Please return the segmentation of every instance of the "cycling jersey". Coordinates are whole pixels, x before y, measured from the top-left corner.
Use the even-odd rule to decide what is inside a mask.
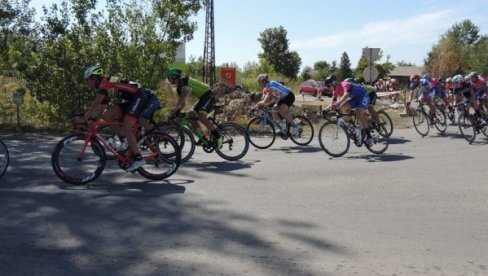
[[[281,99],[283,99],[290,94],[293,94],[291,89],[287,87],[276,81],[275,81],[272,80],[267,83],[265,88],[267,88],[271,94],[272,95]]]
[[[370,101],[370,98],[367,91],[363,86],[356,84],[352,84],[348,82],[341,82],[339,88],[339,90],[348,91],[350,97],[348,101],[352,108],[367,108]]]
[[[190,93],[195,97],[199,99],[206,93],[211,90],[210,86],[204,83],[194,79],[187,77],[183,77],[178,80],[177,91],[177,92],[180,97],[183,89],[185,87],[188,91]]]
[[[102,79],[98,89],[98,93],[105,96],[105,98],[102,102],[102,104],[106,104],[111,101],[116,104],[118,104],[122,111],[123,115],[130,115],[134,117],[139,117],[145,106],[147,97],[142,87],[141,89],[137,83],[121,82],[120,79],[115,77],[110,79],[104,78]]]
[[[477,80],[475,81],[477,82],[472,82],[473,85],[476,91],[480,90],[481,89],[485,89],[487,84],[486,85],[486,81],[484,77],[479,76]]]

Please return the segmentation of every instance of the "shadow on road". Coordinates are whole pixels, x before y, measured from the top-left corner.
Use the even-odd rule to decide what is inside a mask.
[[[402,161],[415,158],[412,156],[407,155],[403,154],[386,153],[382,154],[369,154],[367,155],[349,156],[344,157],[347,159],[363,159],[369,162],[389,162]]]

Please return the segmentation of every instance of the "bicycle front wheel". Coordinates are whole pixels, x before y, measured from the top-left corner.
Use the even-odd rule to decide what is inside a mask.
[[[300,115],[299,116],[295,116],[295,121],[298,125],[298,132],[296,135],[292,135],[292,133],[289,134],[290,138],[295,144],[303,146],[308,145],[312,140],[314,135],[314,131],[313,126],[309,119],[304,116]],[[291,128],[290,131],[291,133]]]
[[[445,111],[440,108],[441,107],[436,107],[435,110],[436,117],[435,126],[436,128],[441,134],[445,132],[447,128],[447,122],[446,115]]]
[[[318,134],[319,143],[322,149],[329,155],[333,157],[340,157],[344,155],[348,150],[350,146],[350,139],[348,135],[347,131],[344,127],[333,122],[326,121],[321,127]]]
[[[273,124],[269,121],[265,120],[264,117],[257,117],[250,120],[247,126],[247,131],[249,138],[249,142],[255,147],[259,149],[265,149],[270,147],[274,142],[276,137],[275,130]]]
[[[377,110],[378,118],[378,119],[381,125],[383,125],[385,130],[386,130],[387,135],[390,136],[392,135],[394,128],[393,123],[391,118],[387,113],[387,112],[383,110],[379,110],[378,112]]]
[[[168,178],[176,172],[181,163],[181,152],[176,140],[166,133],[160,132],[149,132],[144,137],[143,143],[140,146],[142,157],[146,160],[146,164],[138,169],[138,172],[145,177],[152,180],[162,180]]]
[[[420,109],[415,110],[412,119],[413,117],[413,123],[416,130],[422,137],[426,136],[429,133],[430,125],[429,119],[425,113],[419,108]]]
[[[460,113],[458,119],[458,125],[459,129],[465,140],[467,140],[470,144],[475,140],[476,136],[476,134],[473,120],[471,119],[469,114],[464,113]]]
[[[9,163],[9,153],[7,148],[5,144],[0,140],[0,177],[2,177],[6,171],[8,167]]]
[[[68,183],[75,185],[84,185],[96,179],[103,171],[106,165],[106,160],[105,151],[103,147],[96,139],[92,139],[85,144],[86,134],[73,134],[64,138],[56,145],[51,157],[52,166],[54,171],[59,178]]]
[[[365,144],[366,148],[371,152],[377,154],[381,154],[385,152],[388,147],[389,143],[389,136],[383,134],[387,132],[384,125],[379,125],[375,128],[370,130],[371,137],[373,141],[374,142],[370,145],[369,146],[366,142]]]
[[[227,160],[231,161],[235,161],[240,159],[245,156],[249,148],[249,138],[245,129],[242,127],[234,123],[225,123],[218,126],[218,131],[222,138],[222,147],[220,148],[216,147],[215,149],[218,155]]]
[[[167,125],[163,128],[159,130],[171,136],[177,143],[180,148],[181,154],[181,162],[183,163],[188,161],[193,155],[195,151],[196,146],[194,137],[191,131],[186,128],[182,128],[175,124]]]

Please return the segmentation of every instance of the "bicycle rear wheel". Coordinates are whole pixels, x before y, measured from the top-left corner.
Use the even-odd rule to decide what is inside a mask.
[[[473,120],[469,117],[471,116],[464,113],[460,113],[458,119],[458,123],[459,129],[465,140],[467,140],[470,144],[474,141],[476,137],[476,133]]]
[[[329,155],[333,157],[340,157],[344,155],[348,150],[350,146],[350,139],[348,135],[347,131],[344,127],[333,122],[326,121],[321,127],[318,134],[319,143],[322,149]]]
[[[181,151],[176,141],[168,134],[161,132],[149,132],[143,137],[144,141],[140,147],[142,156],[146,160],[146,164],[138,169],[138,172],[145,177],[152,180],[162,180],[168,178],[176,172],[181,163]]]
[[[9,165],[9,153],[7,148],[5,144],[0,140],[0,178],[3,176],[7,169]]]
[[[373,139],[373,143],[370,147],[367,143],[364,143],[367,149],[371,152],[377,154],[381,154],[385,152],[388,147],[389,143],[389,136],[385,135],[381,135],[383,134],[387,132],[387,131],[384,125],[379,125],[375,128],[370,130],[371,138]]]
[[[381,125],[383,125],[385,130],[386,130],[387,135],[390,136],[392,135],[394,128],[393,123],[391,118],[387,113],[387,112],[383,110],[379,110],[378,112],[377,110],[378,118],[378,119]]]
[[[435,109],[436,119],[435,126],[436,128],[441,134],[445,132],[447,128],[447,124],[446,115],[445,111],[440,108],[441,107],[436,107]]]
[[[249,138],[245,129],[242,127],[234,123],[224,123],[220,125],[219,124],[217,129],[222,138],[223,142],[221,148],[216,147],[215,149],[218,155],[227,160],[231,161],[235,161],[240,159],[245,156],[249,148]]]
[[[274,143],[276,136],[275,130],[273,124],[269,121],[265,120],[264,117],[257,117],[250,120],[247,126],[247,131],[249,138],[249,142],[255,147],[261,149],[265,149],[270,147]]]
[[[95,139],[91,139],[85,147],[86,134],[72,134],[63,139],[56,145],[51,157],[52,166],[54,171],[59,178],[68,183],[75,185],[84,185],[96,179],[103,171],[106,165],[105,151],[102,145]],[[80,154],[84,148],[84,154]]]
[[[430,128],[430,124],[429,119],[425,113],[419,108],[420,109],[415,110],[413,116],[413,123],[416,130],[422,137],[426,136],[429,132]]]
[[[295,121],[298,125],[298,134],[296,135],[289,135],[290,138],[295,144],[303,146],[308,145],[312,140],[314,135],[314,131],[313,126],[309,119],[301,115],[297,115],[299,116],[295,116]],[[290,131],[291,133],[291,128]]]

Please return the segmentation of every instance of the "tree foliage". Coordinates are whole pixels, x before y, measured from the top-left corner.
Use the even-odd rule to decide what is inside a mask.
[[[258,57],[267,61],[271,65],[272,65],[275,71],[291,79],[296,79],[298,73],[300,69],[301,59],[296,51],[289,51],[289,42],[287,38],[287,31],[281,26],[274,28],[269,28],[262,32],[258,40],[261,44],[263,52],[259,53]]]
[[[445,78],[457,74],[466,74],[471,71],[476,71],[484,75],[488,75],[488,36],[479,34],[479,28],[472,23],[468,18],[460,23],[456,23],[445,33],[441,37],[428,53],[424,63],[425,70],[436,76]]]
[[[337,75],[338,78],[342,80],[353,76],[353,71],[352,73],[351,64],[349,58],[346,52],[344,52],[341,57],[338,74]]]
[[[131,0],[127,1],[115,0],[107,1],[105,6],[95,0],[67,0],[58,5],[54,4],[43,9],[43,16],[39,22],[31,22],[35,18],[33,10],[28,8],[29,1],[0,0],[0,40],[7,47],[1,47],[0,54],[4,57],[0,62],[0,68],[18,70],[27,82],[27,86],[36,98],[47,102],[57,110],[56,114],[62,116],[71,110],[83,110],[94,95],[87,90],[82,77],[84,70],[89,66],[99,63],[112,75],[121,75],[140,82],[151,88],[156,88],[164,78],[164,70],[173,62],[177,49],[181,43],[189,41],[198,26],[189,19],[202,8],[201,0],[170,1],[160,0]]]

